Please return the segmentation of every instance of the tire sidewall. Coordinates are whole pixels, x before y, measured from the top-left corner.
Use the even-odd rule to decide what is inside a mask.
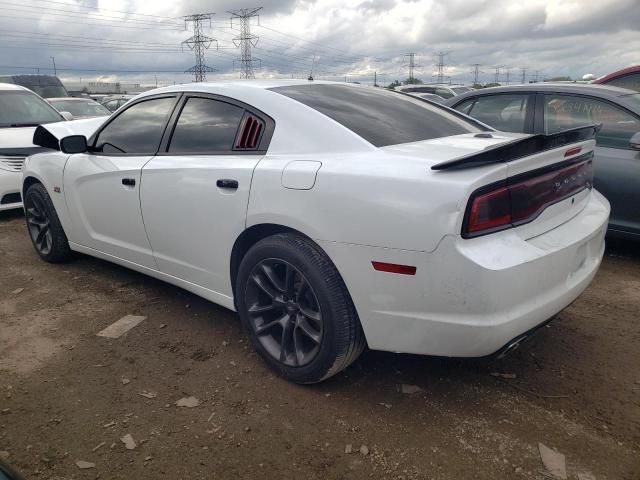
[[[270,367],[289,380],[298,383],[313,383],[320,380],[333,365],[337,356],[336,334],[342,323],[331,297],[326,280],[320,271],[300,248],[293,248],[281,240],[282,237],[276,236],[262,240],[252,247],[242,260],[236,282],[237,309],[244,328],[251,341],[253,346]],[[321,311],[323,322],[323,334],[319,351],[316,356],[309,364],[299,367],[283,365],[266,351],[255,334],[247,312],[246,297],[246,291],[251,273],[256,264],[263,260],[271,258],[280,259],[289,263],[299,270],[307,279],[317,298]],[[314,244],[298,236],[295,240],[307,243],[313,249]]]
[[[25,194],[24,204],[25,212],[25,216],[28,222],[27,211],[26,213],[27,205],[30,197],[37,197],[45,207],[49,222],[51,233],[52,243],[52,247],[48,254],[43,254],[38,248],[30,232],[28,224],[27,223],[28,234],[34,248],[40,257],[48,262],[56,263],[69,257],[69,249],[67,240],[56,212],[51,199],[43,185],[39,183],[35,183],[28,188]]]

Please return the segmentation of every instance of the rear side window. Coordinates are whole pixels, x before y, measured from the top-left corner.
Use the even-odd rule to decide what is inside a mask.
[[[520,133],[524,133],[527,110],[530,96],[527,94],[506,94],[504,95],[494,95],[478,97],[472,105],[464,103],[455,108],[501,131]],[[467,111],[461,110],[467,106]]]
[[[232,152],[238,128],[243,116],[244,109],[228,103],[211,99],[193,97],[188,99],[180,114],[169,145],[168,152],[196,153]]]
[[[607,85],[630,89],[640,92],[640,73],[633,73],[621,77],[615,78],[611,80],[606,82]]]
[[[165,126],[175,101],[174,97],[147,100],[137,103],[126,109],[104,128],[99,134],[94,144],[97,151],[109,154],[155,154],[158,150]]]
[[[546,133],[552,133],[584,125],[602,123],[602,127],[596,138],[597,145],[605,147],[620,148],[629,148],[629,139],[640,130],[640,119],[613,105],[593,98],[564,95],[545,95],[544,108],[544,120]]]
[[[406,95],[386,91],[380,88],[324,84],[309,84],[284,87],[276,87],[271,90],[298,101],[326,115],[377,147],[407,143],[460,134],[481,132],[479,126],[440,107]]]

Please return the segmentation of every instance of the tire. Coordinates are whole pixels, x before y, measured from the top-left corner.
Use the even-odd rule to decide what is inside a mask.
[[[69,260],[72,256],[66,235],[60,222],[51,199],[44,186],[36,182],[27,189],[24,200],[25,215],[28,232],[35,249],[42,259],[51,263],[60,263]]]
[[[286,233],[271,236],[257,242],[242,259],[236,281],[236,306],[243,325],[255,349],[269,366],[281,376],[294,383],[309,384],[320,382],[343,370],[358,358],[366,346],[364,334],[348,290],[334,265],[324,252],[313,242],[299,235]]]

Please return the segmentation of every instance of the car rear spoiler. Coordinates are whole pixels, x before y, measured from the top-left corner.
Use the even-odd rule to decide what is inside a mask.
[[[468,168],[497,163],[504,163],[553,149],[579,142],[594,139],[602,125],[596,124],[587,126],[570,129],[547,135],[543,134],[537,134],[489,147],[482,151],[442,162],[432,166],[431,170],[446,170]],[[492,132],[478,133],[476,137],[490,136]]]

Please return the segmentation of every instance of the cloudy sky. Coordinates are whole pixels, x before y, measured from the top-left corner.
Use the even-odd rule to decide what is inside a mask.
[[[520,81],[524,67],[527,79],[567,75],[578,78],[589,72],[598,76],[623,67],[640,63],[640,0],[353,0],[269,0],[244,4],[236,0],[0,0],[0,73],[51,73],[54,56],[60,78],[70,82],[96,80],[151,83],[189,82],[191,76],[182,72],[194,64],[194,54],[180,43],[191,35],[181,17],[189,14],[214,12],[211,24],[204,22],[204,34],[216,40],[206,52],[206,63],[217,71],[207,74],[207,79],[239,77],[236,59],[239,54],[233,39],[240,34],[238,21],[230,22],[229,10],[261,6],[260,18],[251,20],[251,33],[259,37],[252,54],[262,62],[255,77],[307,77],[312,69],[316,78],[338,79],[371,83],[376,71],[380,84],[408,77],[406,52],[416,52],[416,76],[424,81],[435,81],[436,52],[445,52],[445,77],[454,82],[468,83],[473,80],[471,64],[479,63],[481,82],[493,81],[496,66],[501,66],[500,81],[505,82],[507,70],[512,82]]]

